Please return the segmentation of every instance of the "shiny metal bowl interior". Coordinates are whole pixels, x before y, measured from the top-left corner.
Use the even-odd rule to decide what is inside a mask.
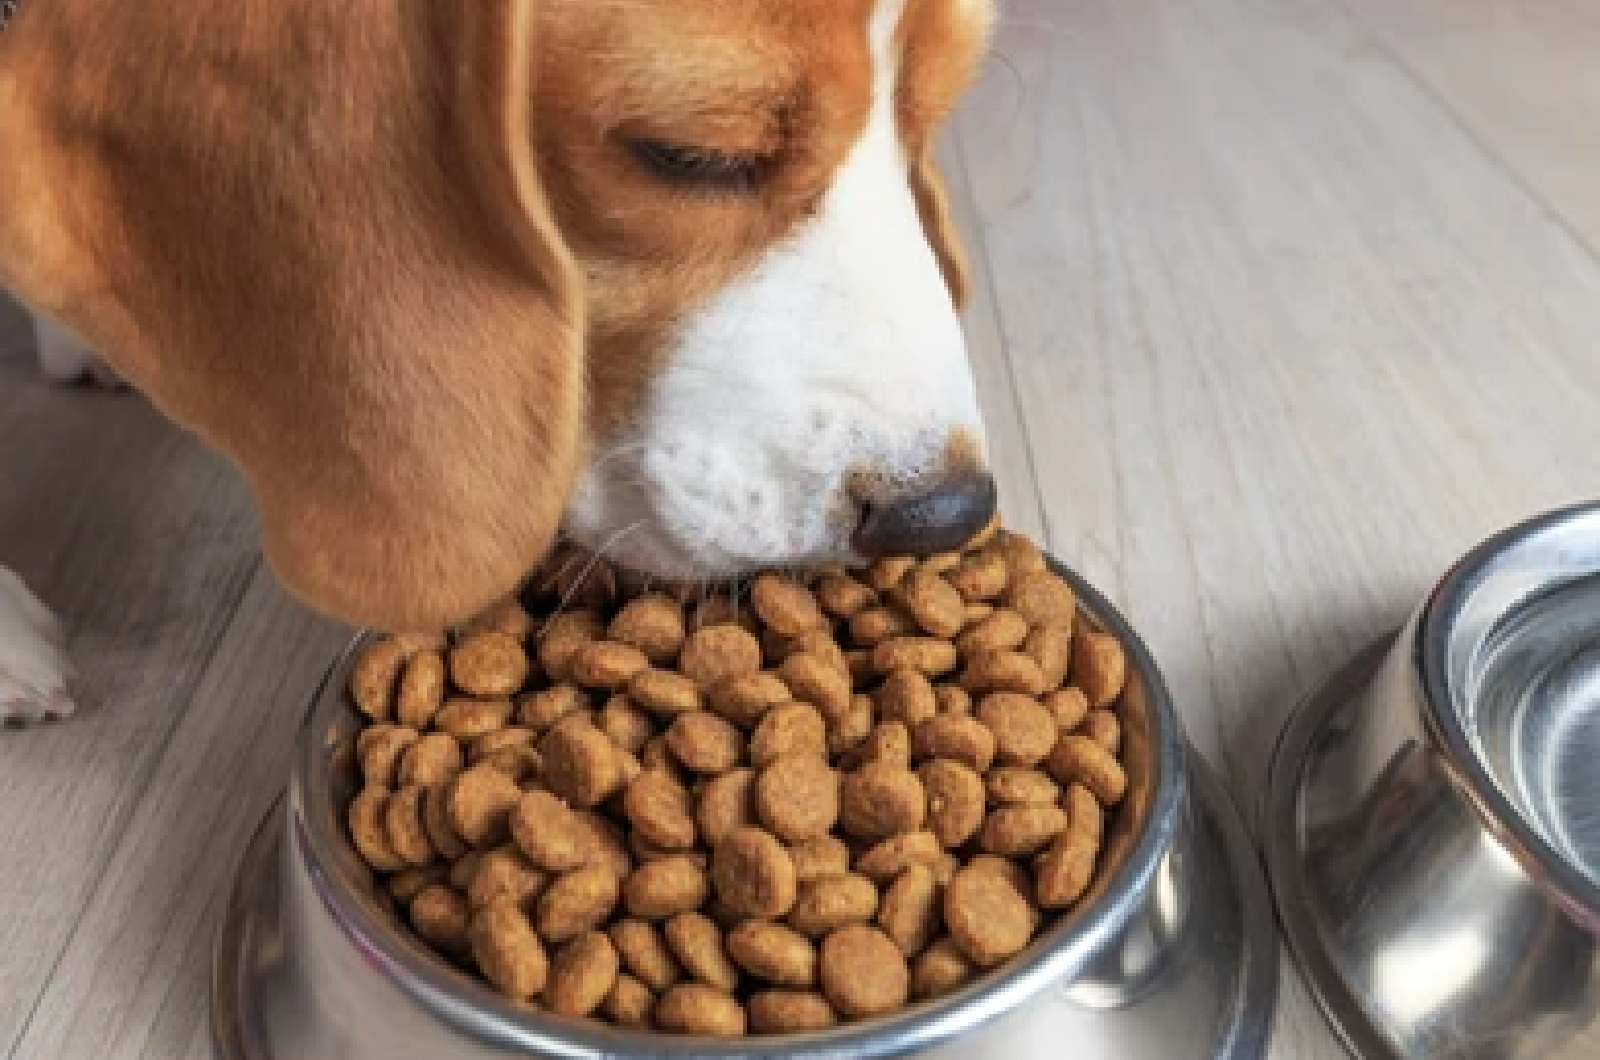
[[[977,1027],[1059,985],[1077,979],[1138,912],[1182,817],[1186,784],[1183,737],[1166,688],[1146,648],[1111,605],[1077,576],[1057,566],[1079,594],[1081,614],[1119,639],[1129,656],[1129,681],[1119,709],[1124,728],[1124,756],[1130,782],[1127,796],[1111,817],[1101,867],[1089,893],[1076,908],[1045,930],[1027,950],[998,970],[941,999],[914,1005],[892,1016],[803,1035],[761,1037],[728,1042],[622,1029],[594,1021],[559,1018],[514,1004],[483,983],[439,959],[397,921],[387,896],[351,847],[341,812],[356,788],[354,741],[362,720],[346,703],[345,681],[355,643],[329,673],[317,695],[300,740],[288,793],[289,825],[308,858],[320,897],[350,942],[422,1007],[478,1040],[495,1043],[510,1053],[527,1052],[551,1057],[632,1056],[730,1057],[748,1055],[752,1047],[793,1057],[883,1057],[927,1049]]]
[[[1600,507],[1587,506],[1552,513],[1492,538],[1462,560],[1439,584],[1420,616],[1417,648],[1429,720],[1498,838],[1537,882],[1557,893],[1565,906],[1586,911],[1600,924],[1600,692]]]

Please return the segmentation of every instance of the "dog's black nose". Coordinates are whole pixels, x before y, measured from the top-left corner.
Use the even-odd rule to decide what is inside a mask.
[[[997,490],[993,477],[985,472],[967,472],[946,479],[931,491],[912,495],[883,506],[868,505],[853,537],[853,544],[857,552],[868,558],[898,555],[921,555],[959,549],[979,533],[988,523],[997,508]]]

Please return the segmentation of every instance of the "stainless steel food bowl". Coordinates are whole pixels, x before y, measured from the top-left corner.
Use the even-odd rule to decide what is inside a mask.
[[[1273,763],[1264,816],[1267,863],[1285,932],[1328,1018],[1359,1057],[1479,1060],[1592,1060],[1600,1055],[1600,569],[1600,504],[1547,514],[1486,541],[1448,572],[1398,635],[1370,648],[1305,702],[1286,727]]]
[[[761,1055],[868,1058],[907,1055],[1020,1058],[1060,1056],[1069,1042],[1074,1055],[1119,1060],[1253,1060],[1263,1054],[1277,982],[1277,946],[1263,880],[1231,803],[1184,739],[1157,668],[1130,629],[1100,596],[1069,573],[1090,619],[1117,635],[1128,649],[1131,678],[1121,707],[1130,789],[1109,826],[1104,868],[1081,908],[1056,923],[1016,960],[954,994],[886,1018],[813,1034],[725,1041],[628,1031],[595,1022],[557,1018],[509,1003],[488,987],[438,960],[401,927],[348,841],[340,812],[356,781],[352,745],[360,722],[343,697],[351,652],[335,663],[310,707],[284,800],[266,819],[241,866],[217,943],[213,990],[215,1053],[224,1060],[478,1060],[513,1057],[722,1057]]]

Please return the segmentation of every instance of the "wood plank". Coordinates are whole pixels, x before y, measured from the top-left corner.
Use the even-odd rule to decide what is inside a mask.
[[[242,484],[223,462],[171,427],[134,396],[60,390],[42,383],[30,360],[0,365],[0,390],[12,399],[0,422],[0,558],[24,577],[66,623],[79,674],[80,715],[66,723],[33,730],[0,732],[0,849],[11,851],[0,876],[0,1051],[9,1053],[116,845],[246,585],[258,568],[255,525]]]
[[[257,571],[232,623],[193,693],[191,706],[161,756],[136,812],[117,836],[117,844],[76,931],[13,1055],[13,1060],[95,1057],[101,1060],[169,1060],[205,1043],[198,1055],[208,1055],[208,977],[213,937],[240,857],[263,812],[280,793],[288,773],[291,746],[310,693],[349,634],[288,599],[265,569]]]
[[[1595,192],[1600,160],[1600,7],[1572,0],[1411,0],[1399,4],[1383,0],[1342,0],[1483,145],[1581,235],[1590,247],[1600,247],[1600,195]]]
[[[1600,425],[1589,412],[1600,377],[1600,266],[1340,9],[1316,0],[1012,0],[1001,23],[996,60],[959,125],[1053,545],[1125,607],[1161,662],[1192,737],[1223,768],[1244,808],[1254,808],[1273,738],[1295,700],[1357,647],[1400,621],[1449,562],[1488,532],[1590,491],[1600,469]],[[1332,1059],[1344,1055],[1292,980],[1280,1011],[1274,1057]]]

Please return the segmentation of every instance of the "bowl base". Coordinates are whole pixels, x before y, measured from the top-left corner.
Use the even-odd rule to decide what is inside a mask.
[[[1189,871],[1213,875],[1193,888],[1195,905],[1162,961],[1162,968],[1134,1001],[1118,1008],[1094,1009],[1074,1001],[1063,986],[1052,999],[1016,1014],[1006,1056],[1019,1060],[1055,1060],[1066,1041],[1083,1060],[1260,1060],[1266,1053],[1277,989],[1278,949],[1264,877],[1236,808],[1212,770],[1191,750],[1189,754],[1200,850],[1221,852],[1224,857],[1196,859]],[[240,865],[215,947],[211,1000],[214,1055],[218,1060],[290,1060],[274,1055],[259,1005],[263,983],[286,972],[279,922],[279,881],[283,820],[281,800],[264,816]],[[964,1042],[959,1036],[931,1055],[962,1056]],[[343,1060],[334,1056],[293,1060]]]

